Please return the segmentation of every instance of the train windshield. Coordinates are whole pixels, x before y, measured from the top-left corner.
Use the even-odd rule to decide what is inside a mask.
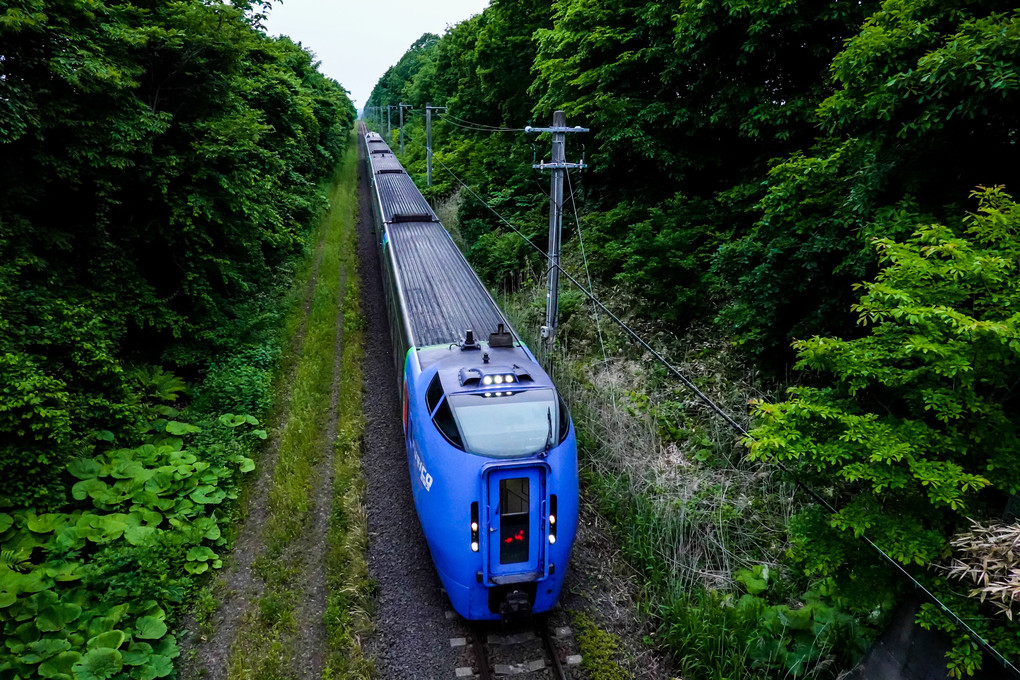
[[[448,397],[463,440],[464,449],[472,453],[494,457],[514,457],[532,454],[557,444],[558,428],[558,405],[553,389],[524,390],[452,395]]]

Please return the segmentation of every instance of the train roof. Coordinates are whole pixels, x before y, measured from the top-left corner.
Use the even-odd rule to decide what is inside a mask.
[[[384,221],[388,223],[401,222],[427,222],[438,221],[437,217],[408,174],[398,173],[378,174],[375,179],[377,186]]]
[[[443,226],[437,221],[421,222],[400,222],[387,225],[388,245],[393,255],[413,344],[419,348],[431,345],[458,343],[464,339],[466,330],[471,329],[479,340],[484,340],[497,331],[500,324],[509,326],[487,291]],[[380,175],[377,181],[390,176]]]

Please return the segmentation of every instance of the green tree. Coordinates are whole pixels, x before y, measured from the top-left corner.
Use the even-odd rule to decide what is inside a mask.
[[[736,291],[736,303],[722,317],[735,327],[742,341],[775,364],[782,364],[789,341],[816,333],[848,333],[849,282],[872,274],[876,263],[868,245],[870,237],[907,236],[912,221],[949,220],[963,208],[959,198],[976,185],[1017,184],[1020,174],[1008,151],[1016,145],[1016,110],[1020,103],[1020,15],[1010,2],[936,2],[932,0],[887,0],[871,15],[831,62],[830,77],[834,93],[819,102],[818,119],[822,129],[818,142],[775,163],[765,181],[765,193],[754,210],[758,219],[747,235],[726,246],[715,266]],[[903,219],[889,219],[889,213],[904,213]]]
[[[857,608],[865,612],[890,595],[890,583],[868,579],[865,574],[880,560],[856,538],[864,533],[896,560],[906,565],[933,565],[944,556],[949,537],[966,524],[966,518],[1000,515],[1006,495],[1020,492],[1020,444],[1017,428],[1020,404],[1014,388],[1020,378],[1020,207],[1000,188],[977,191],[979,211],[966,217],[960,229],[937,224],[921,225],[908,240],[875,239],[882,268],[874,281],[860,285],[861,297],[854,310],[869,333],[854,340],[820,336],[795,343],[799,368],[811,372],[823,386],[791,388],[788,402],[755,405],[760,422],[748,444],[753,458],[792,462],[799,477],[825,492],[838,512],[829,518],[816,508],[791,522],[795,557],[809,575],[838,577]],[[956,649],[950,665],[961,673],[976,663],[965,647]]]

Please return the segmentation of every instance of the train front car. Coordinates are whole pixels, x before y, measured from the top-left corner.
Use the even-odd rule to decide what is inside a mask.
[[[568,413],[550,380],[525,347],[513,343],[510,333],[496,333],[483,343],[463,342],[455,346],[427,347],[409,355],[406,367],[408,418],[406,433],[415,502],[436,567],[456,612],[469,619],[499,619],[552,609],[559,596],[577,524],[577,474],[576,441]]]
[[[550,610],[558,600],[577,525],[578,495],[576,440],[569,414],[551,381],[526,346],[515,337],[503,315],[382,139],[371,133],[364,137],[375,202],[373,208],[402,394],[405,440],[415,505],[433,560],[454,609],[466,619],[505,619]]]

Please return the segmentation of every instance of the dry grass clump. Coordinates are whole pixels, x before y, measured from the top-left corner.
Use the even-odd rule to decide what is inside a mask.
[[[996,612],[1012,621],[1015,611],[1020,602],[1020,523],[1007,524],[995,523],[985,525],[975,521],[969,531],[958,534],[950,541],[956,555],[948,569],[950,577],[970,582],[978,586],[970,591],[970,595],[990,604]]]

